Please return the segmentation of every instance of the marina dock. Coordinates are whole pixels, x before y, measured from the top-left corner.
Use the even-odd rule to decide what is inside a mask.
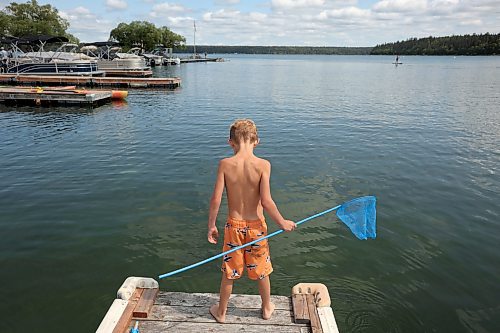
[[[75,85],[93,88],[98,87],[140,88],[160,88],[175,89],[179,87],[181,83],[181,79],[177,77],[171,78],[152,78],[120,77],[101,77],[79,76],[26,75],[6,74],[0,74],[0,85],[32,85],[36,86],[43,85],[60,85],[58,86]]]
[[[153,75],[153,71],[151,69],[143,70],[136,70],[116,69],[106,69],[105,72],[105,76],[108,77],[150,77]]]
[[[72,87],[50,88],[33,87],[29,88],[23,87],[0,87],[0,102],[9,105],[51,105],[66,104],[90,106],[98,106],[111,101],[113,99],[124,99],[127,95],[127,91],[97,90],[77,89],[73,85]]]
[[[273,316],[268,320],[262,320],[261,315],[261,301],[259,295],[232,295],[229,301],[226,323],[220,324],[215,321],[209,312],[209,307],[218,302],[218,294],[202,293],[167,292],[159,291],[158,284],[154,279],[129,277],[118,291],[117,296],[102,321],[96,333],[128,333],[137,324],[140,333],[179,332],[243,332],[318,333],[339,333],[334,317],[326,287],[320,284],[299,284],[292,289],[292,296],[272,296],[271,298],[276,307]],[[315,289],[317,285],[321,285],[319,289]],[[313,285],[312,289],[306,286]]]

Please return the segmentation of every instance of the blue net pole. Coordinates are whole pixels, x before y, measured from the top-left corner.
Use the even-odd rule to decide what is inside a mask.
[[[197,267],[214,260],[222,257],[225,255],[246,247],[254,244],[263,240],[270,238],[279,234],[285,230],[280,229],[268,235],[255,240],[250,242],[234,248],[201,261],[171,272],[159,275],[159,280],[188,270]],[[322,216],[337,209],[342,206],[340,205],[329,209],[311,216],[295,223],[299,225],[320,216]]]
[[[375,197],[371,196],[367,196],[351,200],[341,205],[339,205],[296,222],[297,226],[318,217],[339,209],[337,215],[351,230],[359,239],[366,239],[367,235],[371,238],[375,238],[375,222],[376,224],[375,216],[376,212],[375,207]],[[222,257],[228,254],[254,244],[282,233],[284,230],[280,229],[268,235],[239,246],[201,261],[179,269],[158,276],[160,280],[202,265],[209,262]],[[342,214],[338,214],[340,210]]]

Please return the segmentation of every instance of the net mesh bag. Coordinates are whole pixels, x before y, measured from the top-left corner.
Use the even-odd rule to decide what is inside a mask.
[[[358,239],[365,240],[368,238],[376,238],[376,198],[373,196],[366,196],[364,197],[356,198],[341,205],[341,206],[337,211],[338,218],[344,222]]]

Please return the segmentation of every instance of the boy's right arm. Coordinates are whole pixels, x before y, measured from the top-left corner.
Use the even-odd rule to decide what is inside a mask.
[[[279,211],[276,205],[271,196],[270,183],[271,164],[265,160],[263,162],[263,167],[260,184],[260,189],[261,203],[263,207],[266,211],[271,217],[283,230],[287,231],[291,231],[295,229],[296,225],[293,221],[285,220]]]
[[[213,244],[217,244],[218,232],[216,225],[216,220],[220,206],[225,185],[223,166],[223,162],[221,160],[218,167],[217,176],[212,196],[210,202],[209,214],[208,227],[208,241]]]

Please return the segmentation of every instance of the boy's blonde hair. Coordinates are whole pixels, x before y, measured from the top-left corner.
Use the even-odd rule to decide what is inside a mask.
[[[240,144],[240,142],[244,142],[249,141],[250,143],[254,143],[258,141],[257,127],[253,121],[249,119],[238,119],[231,125],[230,130],[230,139],[236,144]]]

